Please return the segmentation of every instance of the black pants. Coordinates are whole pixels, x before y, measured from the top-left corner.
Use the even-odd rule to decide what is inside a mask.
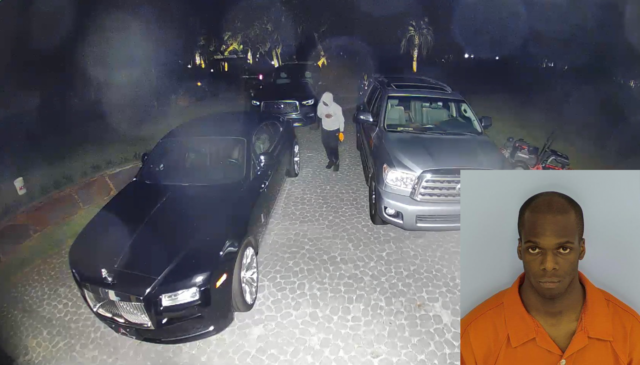
[[[339,152],[338,148],[339,144],[339,139],[338,135],[341,131],[338,129],[330,131],[322,128],[322,143],[325,149],[327,156],[328,160],[335,163],[339,161]]]

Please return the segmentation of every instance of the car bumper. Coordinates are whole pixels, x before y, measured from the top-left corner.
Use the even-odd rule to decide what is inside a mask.
[[[396,194],[376,187],[377,191],[376,194],[378,202],[378,214],[385,222],[406,230],[415,231],[455,231],[460,229],[460,203],[419,202],[407,196]],[[387,207],[396,211],[395,216],[390,216],[386,211]]]
[[[233,321],[234,317],[233,312],[230,311],[224,315],[199,315],[181,322],[154,329],[143,329],[124,325],[99,315],[95,316],[115,332],[120,335],[141,341],[160,344],[177,344],[195,341],[212,336],[219,333],[228,327]]]
[[[232,279],[228,278],[218,289],[204,289],[204,295],[199,302],[193,305],[185,305],[174,308],[161,310],[158,306],[144,300],[146,311],[154,328],[143,328],[139,326],[120,322],[92,311],[98,319],[118,334],[136,340],[160,344],[176,344],[196,341],[219,333],[228,327],[234,320],[234,313],[231,306],[231,287]],[[74,279],[81,291],[84,286]]]
[[[298,113],[280,114],[273,114],[283,117],[288,120],[292,122],[294,127],[304,127],[312,125],[316,123],[317,119],[315,106],[303,106]],[[256,111],[260,112],[260,106],[254,106]]]

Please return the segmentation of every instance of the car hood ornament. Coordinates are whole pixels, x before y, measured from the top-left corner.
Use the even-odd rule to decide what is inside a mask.
[[[103,278],[106,283],[111,284],[115,283],[114,279],[113,278],[113,274],[110,274],[106,269],[102,269],[101,272]]]

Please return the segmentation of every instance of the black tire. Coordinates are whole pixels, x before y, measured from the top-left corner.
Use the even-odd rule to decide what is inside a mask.
[[[369,211],[371,222],[375,225],[384,225],[386,224],[378,214],[378,209],[377,202],[375,194],[376,194],[375,189],[376,189],[375,178],[372,173],[371,179],[370,177],[369,182]]]
[[[233,271],[232,286],[232,307],[235,312],[247,312],[252,309],[257,301],[258,289],[256,289],[256,297],[252,303],[248,303],[245,299],[242,291],[241,274],[242,260],[246,250],[250,246],[256,253],[256,265],[258,272],[257,279],[257,283],[259,283],[259,267],[257,259],[257,249],[252,240],[246,240],[243,244],[238,253]]]
[[[290,154],[288,166],[286,172],[286,176],[289,178],[294,178],[298,177],[301,169],[300,160],[299,145],[297,139],[294,139],[293,145]],[[298,167],[296,170],[296,160],[295,162],[296,156],[298,159]],[[297,151],[296,150],[297,147]],[[296,155],[297,152],[297,156]]]

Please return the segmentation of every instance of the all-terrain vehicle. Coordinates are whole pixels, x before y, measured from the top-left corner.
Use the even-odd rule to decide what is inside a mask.
[[[514,169],[519,170],[566,170],[570,169],[570,160],[567,155],[551,148],[553,142],[554,130],[548,137],[542,148],[533,145],[523,139],[516,140],[512,137],[508,138],[500,150],[511,163]]]

